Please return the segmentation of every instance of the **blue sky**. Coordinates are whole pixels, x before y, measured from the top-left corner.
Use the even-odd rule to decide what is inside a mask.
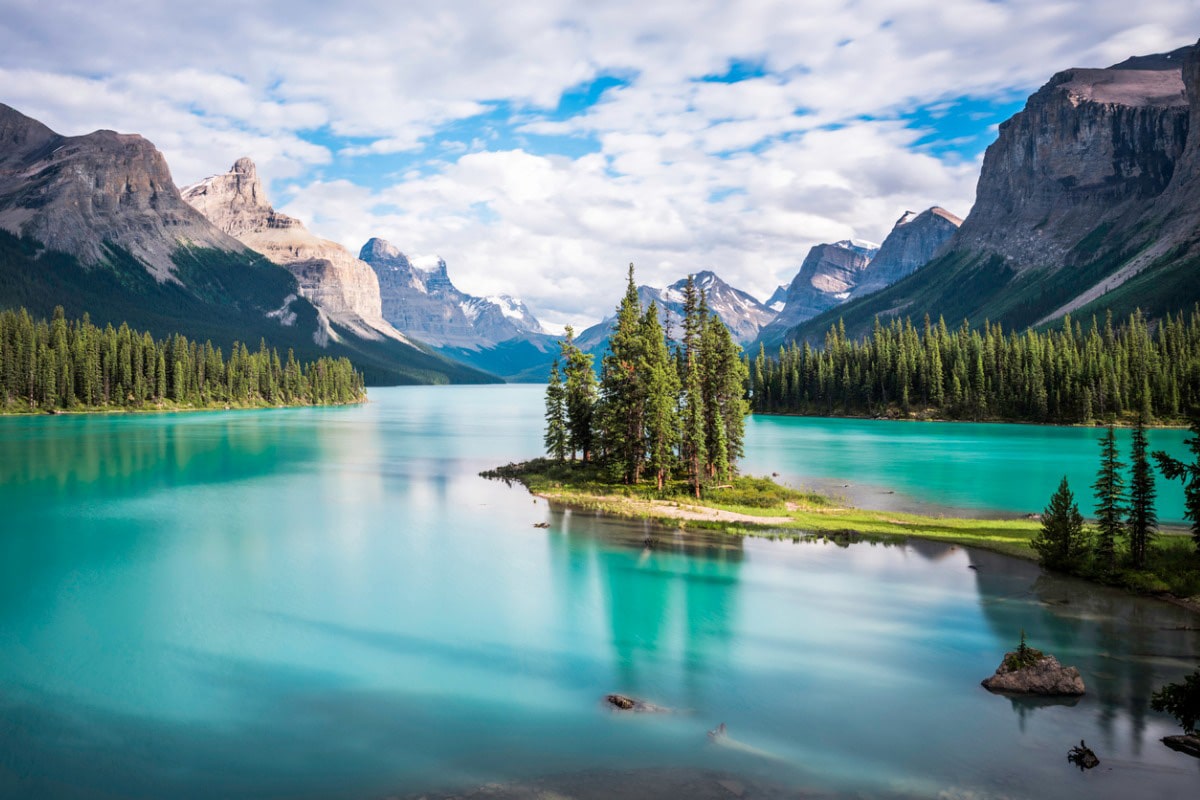
[[[145,135],[163,151],[180,185],[226,169],[240,155],[255,158],[277,208],[301,218],[313,231],[355,250],[370,236],[382,236],[412,255],[442,254],[460,288],[479,294],[516,293],[549,323],[588,323],[609,311],[630,260],[645,283],[666,284],[687,273],[712,268],[730,282],[762,297],[792,278],[810,246],[851,236],[879,241],[903,212],[939,204],[962,216],[971,206],[983,152],[1002,123],[1054,72],[1073,66],[1104,66],[1134,55],[1174,49],[1200,37],[1200,5],[1173,0],[1132,4],[1111,0],[855,0],[627,1],[540,0],[524,4],[454,0],[423,4],[366,0],[345,8],[306,0],[185,4],[128,0],[0,0],[0,100],[70,135],[105,127]]]

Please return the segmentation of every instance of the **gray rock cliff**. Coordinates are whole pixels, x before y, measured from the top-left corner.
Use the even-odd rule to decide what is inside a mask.
[[[438,347],[473,348],[487,347],[523,336],[545,334],[541,325],[521,300],[505,295],[477,297],[461,292],[449,278],[446,262],[439,258],[425,269],[415,265],[399,248],[380,238],[372,238],[361,248],[359,256],[376,274],[380,286],[383,316],[399,330],[412,337]]]
[[[33,237],[48,247],[75,255],[85,266],[107,260],[106,244],[117,245],[132,254],[160,281],[175,281],[173,254],[183,246],[214,248],[229,252],[245,252],[243,245],[213,227],[181,197],[162,154],[142,136],[103,130],[81,136],[65,137],[6,105],[0,104],[0,227],[14,234]]]
[[[379,281],[373,270],[338,244],[315,236],[298,220],[278,212],[269,203],[253,162],[248,158],[240,158],[227,173],[210,177],[182,190],[183,198],[221,230],[290,271],[298,280],[302,294],[331,320],[366,338],[403,340],[403,336],[383,318]]]

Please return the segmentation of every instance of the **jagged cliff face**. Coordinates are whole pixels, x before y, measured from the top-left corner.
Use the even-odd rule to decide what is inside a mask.
[[[789,329],[846,301],[865,276],[866,271],[878,249],[877,245],[867,242],[846,240],[838,242],[813,246],[787,290],[784,307],[762,331],[761,339],[771,341],[781,336]]]
[[[943,316],[949,321],[998,322],[1009,328],[1052,323],[1068,313],[1089,318],[1111,309],[1119,317],[1140,309],[1152,317],[1189,308],[1200,299],[1200,45],[1164,54],[1134,58],[1105,69],[1073,69],[1058,73],[1028,99],[1025,109],[1000,126],[998,140],[987,149],[978,185],[976,204],[956,235],[932,262],[895,286],[851,302],[837,310],[852,335],[867,332],[876,316]],[[829,313],[793,329],[788,337],[817,341],[837,317]]]
[[[962,227],[956,248],[1001,254],[1017,272],[1040,267],[1057,268],[1074,260],[1070,250],[1103,220],[1116,220],[1161,194],[1171,182],[1187,136],[1189,111],[1181,70],[1185,50],[1161,56],[1139,59],[1105,69],[1073,69],[1059,73],[1029,99],[1025,109],[1001,125],[998,139],[986,152],[977,191],[977,204]]]
[[[173,254],[186,245],[239,253],[245,250],[241,244],[217,230],[181,198],[161,153],[141,136],[102,131],[68,138],[0,103],[0,229],[37,239],[48,247],[75,255],[85,266],[107,261],[106,243],[122,247],[142,262],[158,281],[175,281]]]
[[[863,273],[858,284],[851,290],[850,297],[860,297],[880,290],[897,282],[931,261],[953,236],[962,223],[961,219],[942,208],[936,206],[919,213],[906,211],[896,223]]]
[[[275,211],[269,202],[252,161],[242,157],[228,173],[214,176],[183,189],[183,198],[221,230],[290,271],[298,280],[301,293],[332,321],[366,338],[403,340],[403,336],[384,320],[379,282],[373,270],[338,244],[315,236],[298,220]]]
[[[431,264],[417,266],[398,248],[380,238],[372,238],[360,250],[360,259],[371,267],[377,275],[381,291],[383,316],[399,330],[412,337],[437,347],[468,348],[488,347],[526,335],[543,335],[543,328],[521,301],[506,295],[485,298],[472,296],[457,289],[449,278],[446,262],[439,258]]]

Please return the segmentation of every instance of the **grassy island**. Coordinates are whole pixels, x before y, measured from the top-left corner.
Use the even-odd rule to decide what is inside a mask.
[[[707,487],[698,500],[687,480],[669,481],[660,492],[654,480],[629,485],[613,478],[602,465],[541,458],[507,465],[482,473],[484,477],[518,483],[536,495],[574,509],[653,521],[669,527],[690,527],[771,538],[790,538],[806,535],[852,534],[867,537],[914,537],[985,549],[1033,561],[1040,559],[1033,543],[1042,530],[1043,522],[1037,518],[983,519],[866,510],[838,504],[824,495],[785,487],[768,478],[737,476],[728,483]],[[1153,541],[1144,570],[1121,569],[1107,575],[1080,573],[1082,577],[1144,594],[1168,594],[1180,599],[1200,595],[1200,561],[1193,551],[1191,539],[1182,531],[1165,531]]]

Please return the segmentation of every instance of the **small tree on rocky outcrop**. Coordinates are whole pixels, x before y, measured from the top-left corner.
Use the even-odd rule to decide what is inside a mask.
[[[1069,486],[1065,475],[1043,514],[1041,531],[1030,543],[1039,556],[1040,564],[1049,569],[1070,572],[1078,570],[1086,555],[1088,547],[1087,536],[1083,526],[1083,519]]]

